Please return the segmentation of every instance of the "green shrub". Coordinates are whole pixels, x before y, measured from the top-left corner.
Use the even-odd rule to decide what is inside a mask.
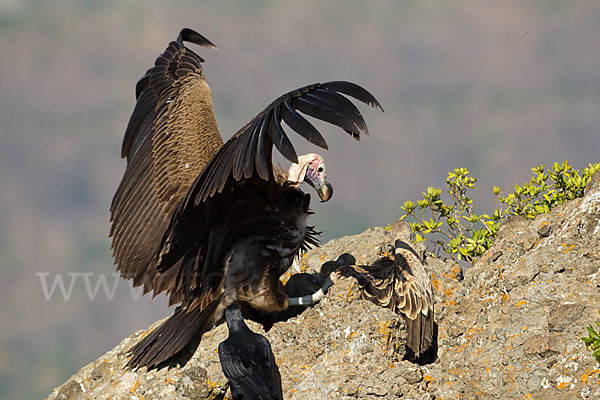
[[[522,215],[529,218],[533,218],[537,215],[548,212],[553,208],[566,202],[582,196],[586,185],[594,174],[600,170],[600,164],[591,164],[586,168],[582,169],[581,173],[569,165],[566,160],[562,164],[554,163],[552,170],[546,171],[544,164],[533,168],[533,177],[521,186],[515,185],[515,191],[504,196],[497,186],[492,189],[500,202],[506,206],[504,213],[510,215]],[[552,180],[548,184],[548,179]]]
[[[466,168],[458,168],[448,174],[446,181],[447,193],[452,200],[449,204],[442,200],[442,190],[431,186],[423,194],[423,198],[416,202],[406,201],[401,208],[405,212],[399,219],[412,218],[411,227],[416,242],[427,242],[439,258],[447,259],[464,260],[472,264],[493,244],[502,221],[513,215],[520,215],[531,219],[539,214],[548,212],[553,208],[575,198],[583,196],[583,190],[595,172],[600,171],[600,163],[592,164],[580,171],[575,170],[566,161],[561,164],[555,163],[549,171],[543,164],[532,168],[533,176],[529,181],[520,186],[516,184],[514,191],[506,194],[498,187],[493,187],[493,192],[497,197],[500,206],[490,214],[479,215],[473,212],[472,200],[468,192],[475,188],[476,178],[472,177]]]
[[[596,359],[599,364],[600,362],[600,333],[598,332],[591,325],[587,327],[588,337],[582,337],[581,340],[585,343],[588,350],[592,351],[593,355]],[[595,322],[600,328],[600,322],[596,321]],[[600,373],[599,376],[600,379]],[[600,315],[600,310],[599,313]]]

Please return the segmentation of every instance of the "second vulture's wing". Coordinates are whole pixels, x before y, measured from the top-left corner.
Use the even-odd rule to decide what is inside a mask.
[[[393,291],[395,299],[396,312],[400,312],[406,317],[407,339],[407,347],[413,352],[411,356],[418,357],[424,354],[437,343],[434,318],[434,303],[433,286],[428,272],[425,268],[423,262],[411,246],[401,240],[395,240],[395,261],[396,265]]]
[[[222,271],[215,271],[216,263],[223,255],[223,238],[211,237],[208,230],[218,224],[217,210],[226,208],[231,205],[221,203],[220,194],[227,192],[245,180],[252,180],[269,192],[278,190],[273,173],[272,150],[274,145],[284,157],[293,162],[298,161],[296,152],[283,127],[282,122],[310,142],[327,150],[327,143],[318,131],[301,113],[330,123],[340,127],[358,140],[361,132],[368,133],[366,124],[358,109],[345,95],[350,96],[369,105],[383,110],[378,101],[365,89],[353,83],[341,81],[334,81],[309,85],[285,94],[273,102],[226,142],[197,178],[175,212],[163,239],[158,257],[160,273],[177,273],[177,281],[172,283],[177,291],[188,292],[199,284],[204,286],[207,277],[222,274]],[[189,276],[201,277],[200,281],[192,279],[187,283],[183,280]],[[210,288],[204,287],[202,292],[211,292]],[[212,221],[207,224],[200,221]],[[181,271],[183,265],[187,271]]]
[[[404,317],[407,331],[407,346],[413,353],[411,357],[419,357],[436,345],[434,314],[434,303],[433,288],[428,272],[425,268],[421,259],[409,244],[398,239],[395,243],[395,254],[394,259],[382,257],[369,266],[351,265],[341,267],[336,271],[342,276],[351,276],[356,278],[361,291],[361,297],[378,305],[388,308]]]
[[[210,89],[207,85],[201,65],[203,59],[185,46],[184,41],[207,47],[215,47],[212,43],[198,33],[186,28],[182,30],[176,41],[172,41],[136,86],[136,105],[127,127],[122,147],[122,157],[127,157],[127,168],[111,205],[111,228],[110,233],[115,261],[122,276],[133,281],[135,286],[144,285],[144,293],[154,289],[155,296],[163,284],[157,281],[156,267],[153,259],[174,210],[194,180],[223,144],[214,116]],[[169,276],[160,276],[161,280],[168,280]]]

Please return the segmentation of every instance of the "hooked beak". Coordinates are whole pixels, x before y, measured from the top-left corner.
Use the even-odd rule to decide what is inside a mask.
[[[321,202],[327,202],[332,196],[333,192],[333,188],[331,184],[329,183],[324,183],[324,184],[317,188],[316,189],[316,190],[318,194],[321,199]]]

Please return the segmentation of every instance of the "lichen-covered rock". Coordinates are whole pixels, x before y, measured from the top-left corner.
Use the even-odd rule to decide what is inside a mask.
[[[599,276],[600,266],[600,185],[590,185],[584,197],[568,203],[532,220],[513,218],[503,225],[494,246],[471,268],[466,271],[462,288],[456,288],[450,293],[439,291],[442,304],[447,304],[447,308],[439,313],[439,361],[427,367],[432,378],[432,392],[439,398],[518,398],[549,399],[600,398],[600,386],[598,382],[598,365],[579,338],[586,335],[585,327],[597,319],[600,306]]]
[[[494,245],[472,268],[463,271],[457,263],[427,259],[436,293],[436,320],[439,325],[438,361],[422,367],[403,360],[405,332],[403,320],[388,310],[359,299],[356,287],[350,278],[340,279],[321,302],[288,321],[276,323],[267,333],[257,323],[249,322],[249,327],[269,338],[281,373],[285,399],[467,399],[508,398],[547,399],[600,398],[599,367],[580,339],[585,333],[585,327],[597,319],[600,299],[600,175],[596,175],[584,196],[533,220],[514,218],[504,224]],[[228,335],[223,323],[204,335],[196,352],[181,356],[190,360],[183,366],[150,371],[125,369],[126,351],[148,331],[141,331],[125,339],[115,348],[84,368],[50,395],[48,399],[220,399],[229,397],[228,386],[220,368],[216,346]],[[390,232],[382,228],[372,228],[360,234],[337,239],[307,253],[292,267],[292,272],[319,272],[325,263],[348,251],[361,264],[372,263],[391,240]]]

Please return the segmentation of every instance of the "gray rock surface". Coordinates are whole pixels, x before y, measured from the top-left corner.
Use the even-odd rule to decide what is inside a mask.
[[[439,325],[439,357],[435,363],[422,366],[403,361],[405,332],[403,320],[388,310],[359,299],[356,287],[350,278],[340,279],[320,303],[288,321],[276,323],[267,333],[258,324],[249,322],[249,327],[269,338],[281,373],[285,398],[294,399],[489,399],[503,398],[548,399],[600,398],[599,367],[580,339],[585,333],[586,326],[599,319],[600,293],[600,178],[598,174],[581,199],[577,199],[533,220],[514,218],[504,223],[494,246],[471,268],[464,271],[456,263],[427,259],[436,292],[436,320]],[[185,366],[151,371],[132,371],[124,369],[127,350],[148,331],[140,331],[124,339],[117,347],[83,368],[67,382],[52,392],[47,399],[222,399],[230,396],[218,359],[217,346],[228,334],[223,323],[204,335],[202,341]],[[351,253],[359,263],[371,263],[391,239],[389,232],[382,228],[372,228],[358,235],[336,239],[306,254],[292,268],[293,272],[318,272],[326,261],[334,260],[344,252]]]

